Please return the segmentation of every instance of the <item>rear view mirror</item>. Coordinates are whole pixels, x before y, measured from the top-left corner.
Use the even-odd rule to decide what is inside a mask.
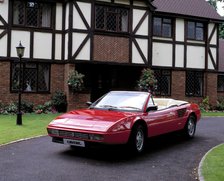
[[[89,101],[87,102],[86,103],[87,106],[91,106],[92,104],[93,103]]]
[[[158,107],[157,105],[149,105],[151,106],[147,107],[146,112],[155,111],[159,108]]]

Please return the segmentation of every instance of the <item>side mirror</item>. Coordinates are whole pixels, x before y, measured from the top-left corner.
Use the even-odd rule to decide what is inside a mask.
[[[91,106],[92,104],[93,103],[89,101],[87,102],[86,103],[87,106]]]
[[[157,105],[149,105],[151,106],[147,107],[146,112],[155,111],[159,108],[158,107]]]

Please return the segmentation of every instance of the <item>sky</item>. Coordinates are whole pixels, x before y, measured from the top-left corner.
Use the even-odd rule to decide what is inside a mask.
[[[221,16],[224,16],[224,2],[217,2],[218,12]]]

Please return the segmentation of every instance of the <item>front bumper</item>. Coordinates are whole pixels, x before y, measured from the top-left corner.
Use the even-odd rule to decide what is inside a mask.
[[[117,132],[110,132],[106,133],[102,132],[88,132],[77,130],[71,130],[61,129],[51,128],[47,127],[48,135],[52,137],[53,139],[52,141],[54,142],[63,143],[63,139],[79,140],[83,141],[100,143],[109,144],[125,144],[128,142],[130,134],[130,130],[121,131]]]

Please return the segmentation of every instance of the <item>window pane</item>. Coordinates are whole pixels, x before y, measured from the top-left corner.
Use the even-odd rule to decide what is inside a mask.
[[[95,25],[96,29],[104,29],[104,8],[101,6],[96,6],[95,12],[96,10],[95,21]]]
[[[128,30],[128,11],[126,10],[122,10],[121,8],[120,16],[121,14],[119,21],[119,30],[123,32],[127,32]]]
[[[32,0],[30,1],[17,0],[13,2],[13,24],[16,25],[21,25],[35,27],[47,27],[47,28],[51,27],[52,23],[51,24],[52,14],[52,8],[54,4],[50,3],[41,3]]]
[[[224,91],[224,75],[218,75],[218,91]]]
[[[196,40],[203,40],[204,39],[203,28],[198,28],[200,27],[196,28]]]
[[[28,26],[32,26],[36,27],[38,24],[38,8],[37,10],[36,6],[31,5],[30,7],[30,2],[27,8],[27,12],[26,10],[27,15],[26,18],[27,18],[27,22],[26,22]]]
[[[26,63],[24,64],[22,64],[21,73],[22,76],[23,74],[23,77],[21,77],[21,90],[23,90],[25,92],[41,92],[45,91],[45,92],[50,90],[49,85],[51,84],[49,83],[50,77],[50,65],[46,64]],[[12,63],[11,74],[11,90],[14,91],[18,91],[19,87],[19,63]]]
[[[38,68],[38,90],[41,91],[49,91],[49,75],[50,77],[49,72],[49,65],[41,64],[40,64]]]
[[[198,97],[203,95],[203,74],[200,72],[187,72],[186,77],[186,95],[189,96],[194,96]]]
[[[171,37],[171,25],[169,24],[163,24],[163,36],[166,37]]]
[[[19,89],[19,63],[16,63],[12,64],[12,71],[11,80],[12,78],[11,82],[12,84],[11,89],[15,91],[18,91]],[[22,75],[22,71],[21,70],[21,75]],[[21,81],[22,79],[22,78],[21,76]]]
[[[161,29],[162,23],[162,19],[160,18],[155,17],[153,20],[153,35],[156,35],[154,36],[159,35],[157,36],[161,35]]]
[[[111,31],[116,31],[116,25],[117,27],[116,20],[116,14],[112,12],[111,13],[107,13],[106,22],[106,30]]]
[[[193,22],[188,22],[188,32],[187,37],[190,39],[195,39],[195,23]]]
[[[95,28],[98,29],[109,31],[123,32],[127,32],[128,30],[128,11],[127,9],[102,6],[96,6],[95,11]]]
[[[40,26],[43,27],[51,27],[51,5],[49,4],[41,4],[40,7]]]
[[[165,96],[166,95],[170,95],[171,93],[170,89],[171,83],[170,85],[171,81],[171,74],[169,70],[156,70],[155,69],[154,74],[157,80],[157,86],[155,92],[156,95],[161,95]]]
[[[24,5],[24,3],[20,1],[14,1],[13,8],[13,24],[18,25],[23,25],[24,23],[24,16],[25,18],[24,14],[25,10]]]
[[[32,91],[36,92],[37,90],[37,70],[33,68],[25,68],[24,71],[24,75],[23,90],[26,91]]]

